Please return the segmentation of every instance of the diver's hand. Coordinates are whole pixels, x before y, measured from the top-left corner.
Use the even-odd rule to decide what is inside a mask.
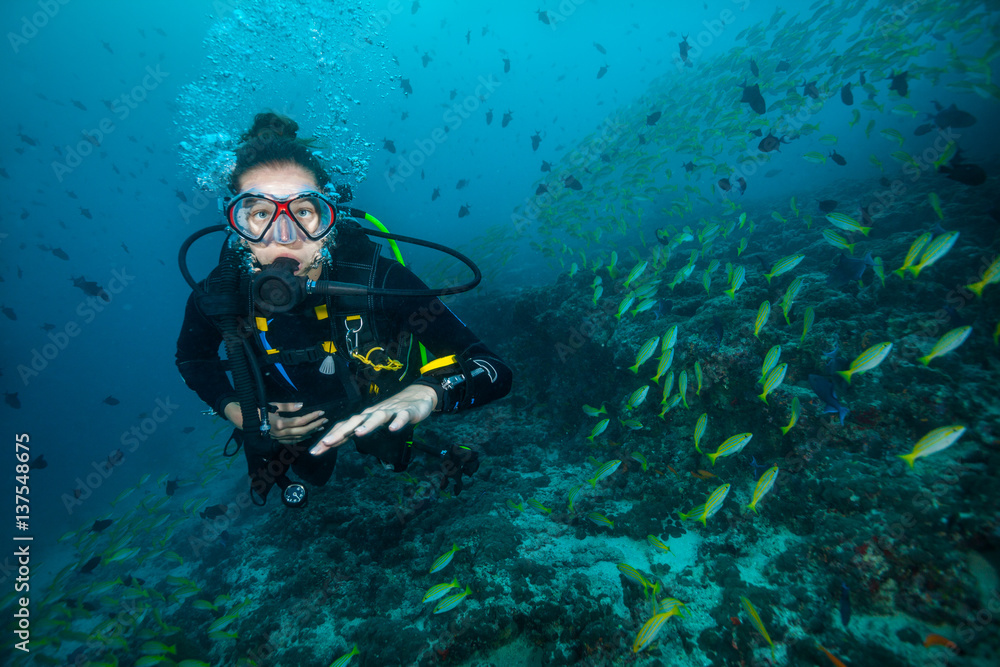
[[[397,431],[409,424],[415,424],[427,418],[436,406],[437,398],[436,393],[432,388],[422,385],[410,385],[394,395],[381,402],[367,408],[360,413],[336,424],[309,452],[314,455],[321,454],[331,447],[337,447],[343,444],[353,435],[364,436],[374,431],[388,422],[390,431]]]
[[[276,415],[270,420],[271,428],[270,434],[272,439],[282,443],[294,444],[310,437],[319,431],[329,420],[321,417],[325,414],[321,411],[316,411],[311,413],[295,417],[280,417]],[[240,403],[231,401],[224,409],[224,416],[239,429],[243,430],[243,420]],[[277,411],[286,412],[293,412],[301,409],[302,403],[274,403],[269,404],[275,407]]]
[[[282,417],[275,415],[271,417],[270,422],[271,428],[270,435],[272,439],[283,444],[293,444],[304,440],[316,434],[329,420],[324,417],[324,411],[315,411],[307,414],[293,417]],[[302,408],[303,403],[280,403],[274,402],[269,404],[275,406],[278,412],[294,412]]]

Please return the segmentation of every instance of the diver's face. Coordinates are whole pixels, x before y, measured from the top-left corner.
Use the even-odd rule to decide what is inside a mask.
[[[285,198],[306,191],[321,191],[312,175],[306,170],[295,164],[261,165],[246,172],[240,179],[240,192],[254,191],[280,198]],[[308,268],[322,248],[323,241],[310,241],[301,231],[297,230],[296,239],[293,243],[279,243],[274,240],[274,233],[269,233],[260,243],[248,243],[255,257],[262,266],[270,264],[280,257],[287,257],[297,260],[300,265],[297,275],[306,275]],[[272,230],[279,225],[295,225],[293,221],[287,219],[286,214],[282,213],[272,226]],[[316,280],[322,269],[318,267],[309,273],[311,278]]]

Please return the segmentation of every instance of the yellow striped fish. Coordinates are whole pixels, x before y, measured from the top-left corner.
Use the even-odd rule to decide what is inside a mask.
[[[653,586],[638,570],[626,563],[617,563],[617,568],[624,577],[643,586],[644,596],[648,596],[647,590]]]
[[[917,278],[922,270],[922,269],[933,264],[946,254],[953,247],[959,236],[959,232],[954,231],[942,234],[932,240],[928,245],[921,258],[919,264],[909,267],[909,271]]]
[[[798,254],[785,257],[775,262],[769,273],[764,273],[769,285],[771,278],[784,274],[794,268],[804,259],[805,254]]]
[[[675,407],[681,400],[680,394],[676,394],[672,396],[673,397],[664,403],[660,403],[663,407],[659,415],[660,419],[664,418],[665,414]]]
[[[623,289],[628,289],[631,282],[637,279],[646,269],[648,265],[648,261],[644,261],[634,267],[629,273],[623,285]]]
[[[676,614],[676,611],[661,614],[657,614],[652,617],[643,625],[635,639],[632,646],[633,653],[637,653],[648,647],[655,638],[665,621],[672,616]]]
[[[784,436],[790,429],[794,427],[801,413],[801,403],[797,395],[792,399],[790,423],[786,426],[780,428]]]
[[[935,193],[933,192],[928,195],[929,202],[931,206],[935,212],[938,216],[940,220],[944,220],[944,215],[943,211],[941,207],[941,202],[940,197]]]
[[[762,383],[765,379],[770,371],[774,368],[777,363],[782,351],[780,345],[775,345],[770,349],[765,357],[762,367],[761,379],[757,383]]]
[[[671,348],[665,351],[660,357],[657,367],[656,374],[650,379],[653,381],[658,383],[659,379],[665,371],[666,372],[669,368],[673,359],[673,349]]]
[[[627,399],[626,408],[630,410],[639,406],[645,401],[649,390],[649,385],[644,385],[633,392]]]
[[[439,599],[447,593],[450,589],[459,587],[459,585],[456,576],[452,582],[437,584],[428,589],[423,597],[422,603],[425,603]]]
[[[694,430],[694,439],[696,451],[701,453],[700,446],[700,441],[707,427],[707,413],[703,413],[697,420]]]
[[[656,536],[652,535],[647,535],[647,541],[655,548],[668,553],[671,551],[670,547],[664,543],[661,539]]]
[[[674,381],[674,373],[671,369],[664,380],[661,405],[666,404],[666,403],[672,393]]]
[[[831,229],[825,229],[822,233],[824,240],[834,247],[848,250],[853,256],[853,251],[856,244],[851,244],[839,233]]]
[[[598,469],[593,478],[587,480],[593,488],[596,488],[596,483],[614,473],[620,466],[622,462],[621,460],[613,460],[605,463]]]
[[[963,344],[972,332],[972,326],[963,326],[947,332],[938,340],[928,354],[917,359],[927,367],[931,360],[954,350]]]
[[[933,236],[931,232],[926,232],[913,241],[909,249],[904,260],[903,266],[893,271],[894,274],[901,278],[905,277],[905,272],[910,268],[917,259],[921,252]]]
[[[637,355],[635,364],[628,368],[637,374],[639,366],[652,357],[654,351],[660,340],[660,336],[656,336],[646,341],[640,349]]]
[[[679,394],[684,404],[685,408],[690,409],[686,400],[687,380],[687,374],[686,370],[682,370],[679,375],[678,380],[678,388]]]
[[[997,256],[984,272],[982,279],[976,282],[965,286],[972,291],[981,298],[983,289],[987,285],[1000,282],[1000,256]]]
[[[622,315],[632,306],[635,301],[635,296],[631,293],[623,299],[620,303],[615,317],[620,320]]]
[[[878,366],[888,355],[891,351],[893,344],[890,342],[883,342],[867,349],[853,361],[852,361],[848,370],[844,371],[837,371],[850,385],[851,377],[855,374],[861,374],[870,370]]]
[[[803,277],[796,277],[789,285],[782,298],[781,304],[786,324],[790,325],[789,314],[793,304],[799,293],[804,283]]]
[[[354,655],[360,654],[357,644],[354,644],[352,650],[348,653],[340,657],[331,664],[330,667],[345,667],[351,660]]]
[[[707,520],[721,509],[722,504],[729,492],[731,485],[727,483],[720,486],[710,495],[705,504],[705,508],[699,520],[707,527]]]
[[[755,514],[758,513],[756,507],[759,502],[772,488],[779,470],[776,465],[767,470],[759,479],[753,492],[752,500],[746,507],[752,510]]]
[[[925,457],[944,450],[956,442],[966,432],[966,427],[958,425],[952,425],[934,429],[919,440],[914,446],[912,451],[906,455],[898,455],[913,468],[916,459]]]
[[[767,405],[767,397],[771,391],[779,386],[783,381],[786,375],[787,367],[787,363],[781,363],[769,372],[763,383],[763,392],[758,396]]]
[[[454,555],[460,548],[457,543],[453,543],[453,547],[448,551],[437,558],[432,565],[429,571],[431,574],[439,571],[448,565],[452,560]]]
[[[433,614],[443,613],[454,608],[459,604],[472,592],[468,584],[463,592],[443,598],[435,607],[433,611]]]
[[[662,339],[661,351],[664,351],[668,349],[672,349],[675,345],[677,340],[678,330],[677,325],[673,325],[667,330]]]
[[[696,361],[694,365],[694,369],[697,386],[696,391],[696,395],[700,396],[700,392],[702,389],[703,378],[703,374],[701,366],[699,361]]]
[[[865,227],[851,217],[839,212],[834,212],[826,215],[827,220],[836,227],[842,230],[850,232],[859,232],[863,235],[867,237],[872,227]]]
[[[728,438],[721,444],[716,452],[707,455],[714,466],[717,458],[721,456],[729,456],[737,453],[745,447],[753,437],[753,433],[747,432],[734,435]]]
[[[754,626],[771,647],[772,663],[775,659],[774,652],[774,644],[767,632],[756,610],[750,601],[745,597],[741,597],[741,601],[744,608]]]
[[[874,257],[873,264],[873,272],[877,275],[883,288],[885,285],[885,272],[884,263],[881,257]]]
[[[769,317],[770,311],[770,304],[768,300],[766,300],[761,303],[755,320],[754,329],[754,336],[759,339],[759,332],[766,323]]]
[[[731,299],[735,300],[735,293],[745,282],[745,275],[746,271],[744,266],[740,265],[734,269],[730,284],[730,289],[724,291],[724,293],[729,295]]]
[[[815,311],[813,307],[809,306],[804,313],[803,326],[803,330],[800,339],[800,343],[804,342],[805,337],[811,328],[815,318]]]

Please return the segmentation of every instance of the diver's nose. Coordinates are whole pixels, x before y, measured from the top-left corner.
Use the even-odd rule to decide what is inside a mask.
[[[273,232],[273,241],[279,244],[285,245],[294,243],[298,240],[295,228],[296,226],[286,213],[281,213],[275,221]]]

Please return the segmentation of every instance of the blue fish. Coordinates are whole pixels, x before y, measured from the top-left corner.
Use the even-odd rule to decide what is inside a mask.
[[[840,615],[842,623],[845,629],[848,627],[851,615],[850,597],[849,596],[850,590],[846,583],[842,581],[841,586]]]
[[[656,307],[652,311],[654,315],[654,320],[658,320],[661,315],[666,315],[670,313],[672,308],[672,300],[658,299]]]
[[[832,382],[828,379],[819,375],[810,374],[808,379],[811,387],[814,392],[825,404],[824,413],[834,413],[839,414],[841,424],[843,424],[844,418],[850,413],[849,409],[842,405],[837,398],[835,388]]]
[[[843,253],[839,256],[837,264],[828,276],[827,284],[833,286],[840,286],[853,281],[857,281],[861,280],[868,267],[875,264],[870,252],[860,259],[851,257]]]
[[[757,464],[755,457],[752,457],[750,464],[753,470],[754,479],[759,479],[760,475],[758,469],[765,470],[769,467],[767,465]]]

